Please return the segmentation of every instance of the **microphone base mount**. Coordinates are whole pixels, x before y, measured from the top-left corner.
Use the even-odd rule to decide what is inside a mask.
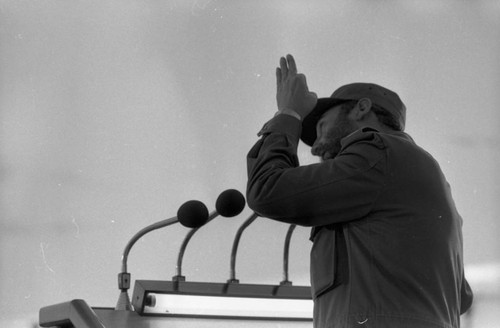
[[[293,285],[292,281],[284,280],[285,281],[281,281],[280,284],[282,286],[291,286]]]
[[[172,277],[172,281],[178,282],[182,282],[186,281],[186,277],[182,275],[177,275]]]

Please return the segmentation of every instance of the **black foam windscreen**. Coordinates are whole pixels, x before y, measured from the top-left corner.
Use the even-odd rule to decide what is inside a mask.
[[[215,207],[217,212],[221,215],[225,217],[232,217],[237,215],[241,213],[245,207],[246,203],[244,196],[238,190],[232,189],[228,189],[221,193],[217,199]]]
[[[209,213],[207,207],[200,201],[195,200],[191,200],[186,202],[180,206],[177,213],[177,217],[180,223],[184,226],[190,228],[197,228],[202,226],[207,222],[209,217]]]

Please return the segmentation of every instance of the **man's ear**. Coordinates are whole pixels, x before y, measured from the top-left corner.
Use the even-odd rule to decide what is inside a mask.
[[[370,112],[370,111],[372,107],[372,103],[371,99],[367,98],[363,98],[358,101],[358,102],[355,107],[355,119],[360,120],[364,119]]]

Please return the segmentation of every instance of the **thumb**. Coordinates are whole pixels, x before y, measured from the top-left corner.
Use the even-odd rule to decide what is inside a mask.
[[[313,109],[316,105],[318,100],[318,97],[316,93],[314,92],[309,92],[309,96],[310,100],[313,105]]]
[[[316,106],[318,101],[318,97],[316,93],[314,92],[309,92],[309,108],[311,112]]]

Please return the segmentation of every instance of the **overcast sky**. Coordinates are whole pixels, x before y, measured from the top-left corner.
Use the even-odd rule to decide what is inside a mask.
[[[281,55],[294,54],[300,71],[306,74],[310,89],[327,97],[340,85],[358,81],[375,82],[396,91],[407,105],[407,132],[439,161],[452,187],[455,200],[464,220],[465,257],[467,266],[500,262],[499,188],[497,165],[499,161],[500,11],[499,1],[330,1],[123,1],[0,1],[0,215],[0,293],[14,297],[2,299],[0,317],[10,319],[37,312],[41,306],[81,297],[96,305],[113,306],[118,295],[116,280],[123,248],[134,232],[151,223],[174,215],[184,200],[200,199],[212,210],[218,194],[229,187],[244,192],[246,180],[246,153],[257,139],[256,132],[275,112],[275,69]],[[248,208],[239,218],[214,221],[195,237],[186,254],[185,274],[193,280],[224,281],[228,278],[229,253],[234,233],[249,213]],[[286,225],[258,219],[243,238],[238,265],[242,281],[273,284],[281,280],[281,254]],[[145,237],[130,254],[132,278],[168,280],[174,275],[177,250],[187,230],[179,226]],[[308,230],[304,228],[297,229],[292,242],[292,277],[300,284],[308,284]],[[300,158],[304,164],[314,162],[307,147],[300,145]]]

